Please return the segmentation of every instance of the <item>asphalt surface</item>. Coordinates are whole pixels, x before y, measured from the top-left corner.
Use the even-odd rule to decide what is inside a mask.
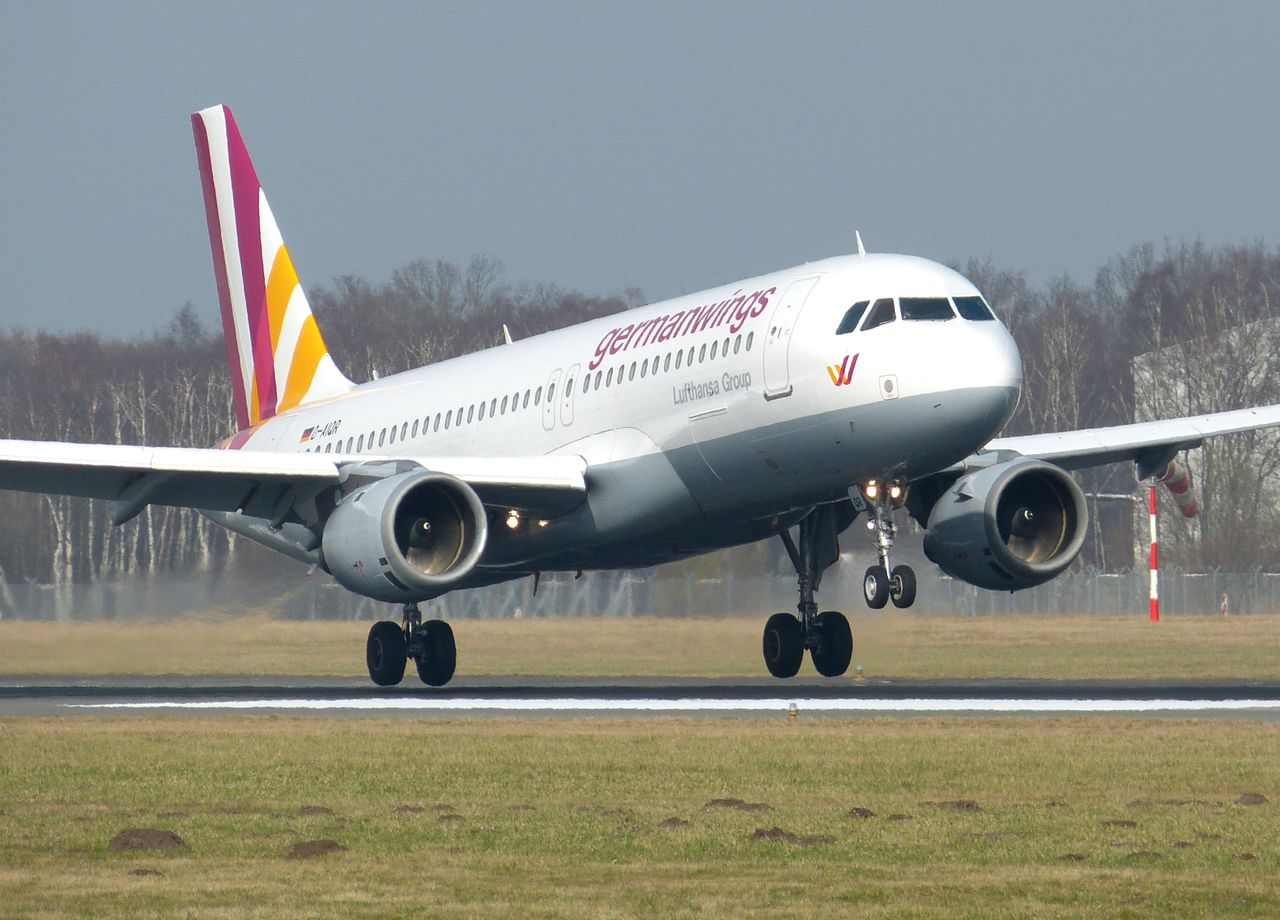
[[[702,716],[783,717],[794,704],[798,712],[826,717],[910,716],[944,714],[966,717],[1026,715],[1154,716],[1280,720],[1280,683],[1237,682],[1031,681],[1020,680],[914,681],[800,678],[784,682],[770,679],[570,678],[514,676],[459,677],[442,689],[419,684],[410,673],[399,687],[379,688],[360,678],[160,677],[0,677],[0,716],[67,716],[277,714],[354,717],[370,715],[428,717],[483,714],[545,717],[595,715],[637,717]]]

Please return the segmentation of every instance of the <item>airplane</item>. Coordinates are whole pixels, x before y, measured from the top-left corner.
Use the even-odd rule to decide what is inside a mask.
[[[840,559],[839,537],[864,514],[877,557],[863,578],[864,601],[871,609],[914,604],[916,573],[893,559],[898,514],[904,510],[924,528],[924,552],[943,572],[985,589],[1013,591],[1042,584],[1065,570],[1080,552],[1089,526],[1085,498],[1071,470],[1131,461],[1139,479],[1174,477],[1176,455],[1212,436],[1280,425],[1280,406],[1068,432],[999,438],[1019,399],[1023,378],[1020,351],[979,290],[958,272],[920,257],[858,251],[735,282],[554,331],[359,385],[345,377],[328,351],[232,113],[220,104],[193,114],[192,121],[239,431],[214,448],[0,441],[0,488],[111,500],[120,526],[152,504],[193,508],[230,531],[326,572],[353,594],[403,605],[402,621],[375,622],[366,642],[366,666],[376,685],[397,685],[412,660],[425,685],[444,686],[456,672],[457,644],[447,621],[423,620],[419,604],[452,592],[550,572],[647,567],[765,539],[781,539],[797,574],[798,611],[772,613],[763,630],[762,653],[768,673],[782,679],[797,675],[806,652],[819,675],[840,677],[851,663],[852,633],[844,613],[817,610],[822,573]]]

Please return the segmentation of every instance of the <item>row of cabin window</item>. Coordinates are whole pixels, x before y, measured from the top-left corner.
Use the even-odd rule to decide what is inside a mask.
[[[616,368],[616,378],[614,368],[596,370],[594,377],[589,371],[582,379],[581,391],[584,395],[591,389],[597,390],[627,381],[634,381],[639,374],[640,379],[663,372],[678,371],[684,366],[691,367],[716,358],[751,350],[754,340],[754,331],[746,336],[745,342],[741,334],[712,342],[708,353],[708,345],[690,346],[687,351],[681,350],[660,355]],[[566,387],[572,389],[574,381],[571,377]]]
[[[728,355],[751,350],[754,340],[754,332],[750,332],[744,342],[742,334],[711,343],[709,354],[707,344],[689,347],[687,354],[683,350],[658,356],[618,367],[615,381],[614,368],[597,370],[593,377],[589,372],[582,378],[582,393],[621,383],[625,380],[635,381],[638,369],[641,380],[648,375],[673,370],[678,370],[685,365],[689,366]],[[432,425],[432,416],[419,420],[392,427],[369,433],[367,443],[364,435],[347,438],[344,452],[342,442],[337,442],[337,452],[358,453],[376,447],[381,447],[395,444],[398,436],[401,441],[418,437],[420,430],[425,435],[463,424],[464,407],[436,414]],[[465,408],[467,424],[485,419],[487,405],[489,417],[528,408],[531,402],[535,407],[541,404],[543,387],[524,391],[522,402],[520,393],[502,397],[501,402],[495,397],[487,403],[482,402]],[[317,446],[310,452],[332,453],[336,444],[330,443],[323,447]],[[548,386],[546,396],[548,403],[554,398],[555,386],[553,382]],[[566,382],[566,391],[572,391],[575,379],[571,378]]]

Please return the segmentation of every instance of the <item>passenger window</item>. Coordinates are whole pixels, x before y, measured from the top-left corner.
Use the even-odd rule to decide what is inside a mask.
[[[655,355],[652,361],[651,369],[651,373],[656,375],[658,373],[661,361],[661,356],[657,356]]]
[[[723,341],[721,349],[721,353],[722,357],[727,357],[729,353],[730,342],[730,338],[726,337]]]
[[[358,437],[356,448],[356,452],[363,452],[364,448],[364,436],[363,434]]]
[[[748,334],[746,342],[746,350],[749,351],[751,350],[754,338],[754,333],[753,331]]]
[[[489,407],[489,416],[492,417],[496,414],[497,404],[497,396],[491,399]]]
[[[437,432],[440,430],[442,418],[441,413],[437,413],[432,424],[432,431]]]
[[[630,366],[628,377],[628,381],[634,381],[635,379],[637,367],[636,362],[632,362]]]
[[[669,372],[671,368],[671,362],[672,358],[670,353],[665,355],[663,363],[663,369],[664,373]]]
[[[375,442],[375,431],[370,431],[368,439],[368,446],[370,450],[373,450]]]
[[[452,416],[452,410],[448,410],[444,415],[443,423],[444,431],[449,429]]]
[[[469,406],[467,412],[466,420],[468,424],[473,423],[475,416],[475,404]]]
[[[968,320],[981,321],[992,321],[996,318],[981,296],[954,297],[955,305],[961,317]]]
[[[384,446],[386,442],[387,430],[388,429],[384,428],[379,431],[378,446],[380,447]]]
[[[836,330],[836,335],[844,335],[855,330],[871,301],[864,300],[856,303],[847,310]]]
[[[415,418],[412,429],[411,434],[412,438],[416,439],[418,435],[419,427],[419,420]]]
[[[862,331],[868,331],[884,324],[892,322],[896,319],[893,298],[881,298],[873,305],[862,327]]]
[[[681,350],[676,352],[675,359],[675,365],[676,371],[680,369],[682,365],[684,352]]]
[[[713,362],[716,358],[717,354],[718,342],[713,342],[711,346],[710,358]]]
[[[549,404],[554,399],[555,389],[556,385],[553,383],[548,387],[546,397]]]
[[[733,352],[736,356],[740,352],[742,341],[742,337],[739,333],[734,339]]]
[[[506,413],[510,398],[509,396],[504,395],[502,402],[500,406],[500,414],[505,415]]]
[[[397,430],[395,426],[391,426],[389,434],[389,441],[391,444],[395,443],[397,436]]]
[[[327,454],[332,453],[333,443],[326,443],[324,452]]]
[[[479,411],[477,421],[483,421],[485,417],[486,411],[486,404],[482,402],[479,405]]]
[[[511,410],[513,413],[519,409],[520,397],[519,391],[516,391],[511,398]]]
[[[607,372],[605,384],[606,388],[611,387],[613,383],[614,370],[611,366]]]
[[[527,389],[525,392],[523,400],[522,407],[523,408],[527,409],[530,401],[531,395],[531,391]]]
[[[347,440],[346,445],[345,453],[349,454],[353,452],[353,440],[350,436]]]
[[[589,389],[591,381],[591,376],[588,372],[588,374],[584,376],[583,383],[581,390],[583,394],[587,393]]]
[[[534,405],[536,406],[540,404],[542,391],[542,387],[538,386],[535,392],[534,399]]]
[[[603,371],[597,370],[595,375],[594,382],[594,389],[598,391],[600,389],[603,377]]]
[[[935,321],[952,319],[955,315],[947,298],[921,298],[905,297],[899,299],[902,317],[906,321]]]
[[[703,363],[705,361],[706,357],[707,348],[706,344],[703,344],[699,351],[698,359],[699,363]]]

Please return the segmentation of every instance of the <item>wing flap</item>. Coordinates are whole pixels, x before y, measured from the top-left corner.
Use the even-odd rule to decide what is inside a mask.
[[[1008,451],[1052,462],[1067,469],[1079,469],[1128,460],[1140,462],[1160,452],[1170,453],[1199,446],[1205,438],[1280,426],[1280,404],[1220,413],[1102,428],[1001,438],[989,442],[985,451]]]
[[[403,458],[185,448],[0,440],[0,489],[55,494],[117,501],[115,520],[121,524],[151,504],[233,512],[271,518],[289,497],[313,495],[326,485],[338,485],[353,467],[398,459],[454,476],[473,486],[485,505],[504,510],[513,508],[538,517],[556,517],[578,506],[586,498],[586,462],[579,456]]]

